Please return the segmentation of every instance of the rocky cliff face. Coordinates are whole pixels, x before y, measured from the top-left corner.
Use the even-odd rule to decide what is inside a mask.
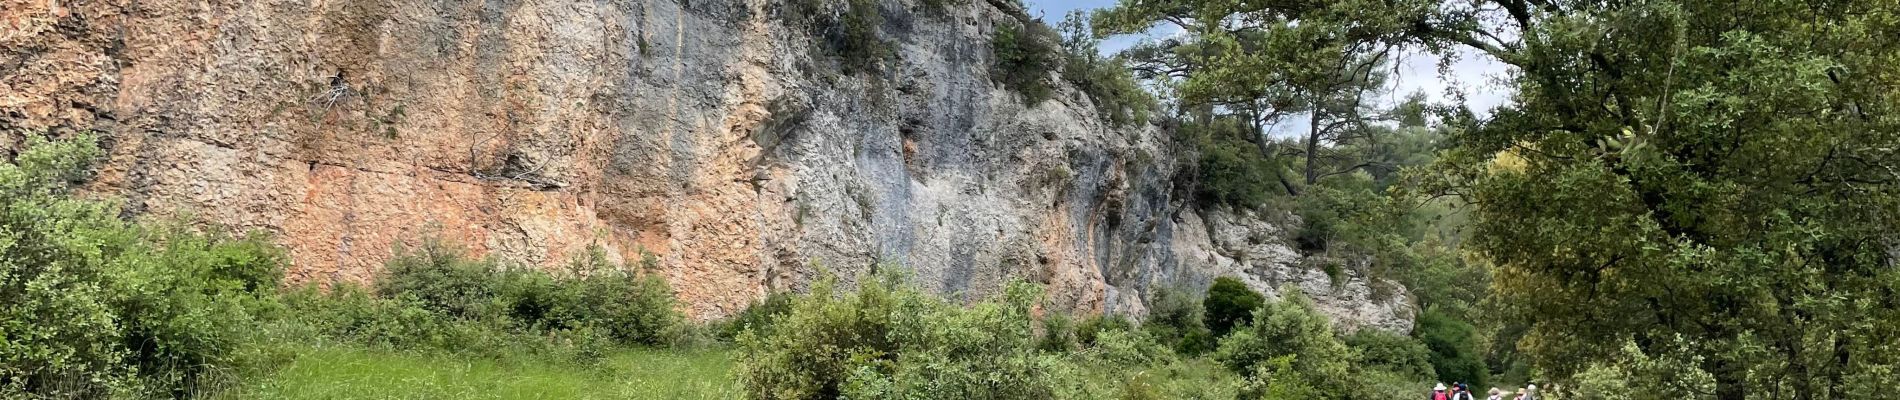
[[[930,7],[893,0],[878,5],[885,21],[876,30],[896,53],[875,72],[846,74],[808,30],[784,22],[784,2],[751,0],[224,1],[0,0],[0,128],[15,147],[27,132],[98,131],[107,152],[92,191],[124,200],[129,211],[270,232],[292,253],[292,281],[366,281],[397,247],[433,235],[491,254],[538,265],[555,265],[593,245],[629,260],[650,251],[696,318],[727,316],[770,290],[801,288],[825,269],[849,279],[881,264],[911,268],[920,284],[964,300],[993,293],[1010,278],[1046,283],[1056,304],[1082,310],[1141,314],[1145,296],[1160,287],[1203,288],[1217,275],[1237,275],[1269,294],[1288,284],[1301,287],[1346,324],[1406,331],[1412,318],[1403,293],[1375,297],[1362,277],[1331,278],[1288,246],[1282,226],[1231,212],[1198,210],[1171,186],[1181,151],[1156,127],[1112,128],[1101,121],[1086,96],[1059,84],[1055,99],[1031,105],[990,79],[990,35],[999,25],[1020,24],[1012,1]]]

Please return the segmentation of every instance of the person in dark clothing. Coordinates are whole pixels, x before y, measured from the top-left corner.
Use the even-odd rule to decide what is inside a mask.
[[[1468,385],[1464,383],[1455,383],[1452,389],[1451,400],[1476,400],[1474,394],[1470,392]]]

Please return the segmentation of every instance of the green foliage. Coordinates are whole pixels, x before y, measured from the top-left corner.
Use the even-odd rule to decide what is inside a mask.
[[[1094,37],[1085,11],[1075,10],[1066,15],[1064,21],[1057,26],[1062,38],[1062,48],[1065,54],[1061,69],[1062,77],[1085,94],[1089,96],[1098,112],[1113,126],[1145,125],[1158,106],[1154,96],[1136,82],[1125,59],[1120,57],[1101,57],[1098,47],[1099,40]]]
[[[1265,303],[1265,297],[1259,293],[1246,286],[1246,284],[1235,278],[1223,276],[1215,279],[1203,300],[1203,307],[1206,313],[1205,325],[1217,337],[1225,335],[1236,327],[1248,324]]]
[[[1450,148],[1420,184],[1421,195],[1455,194],[1478,206],[1466,247],[1496,265],[1493,289],[1499,309],[1492,315],[1528,327],[1520,345],[1544,374],[1567,378],[1602,362],[1627,363],[1613,343],[1634,342],[1648,357],[1693,360],[1680,368],[1713,376],[1712,397],[1723,400],[1754,398],[1847,398],[1855,378],[1900,366],[1900,325],[1892,227],[1900,226],[1899,125],[1891,92],[1900,85],[1900,47],[1890,2],[1846,1],[1819,8],[1800,3],[1661,2],[1631,3],[1562,2],[1557,11],[1523,13],[1504,33],[1477,27],[1480,15],[1447,12],[1418,27],[1420,39],[1477,49],[1518,69],[1511,80],[1519,99],[1478,118],[1456,118]],[[1524,38],[1490,45],[1484,37]],[[1497,0],[1476,7],[1513,4]]]
[[[11,162],[0,164],[0,397],[98,397],[150,393],[188,394],[216,371],[238,363],[236,349],[244,339],[258,288],[274,288],[282,255],[258,238],[234,238],[215,233],[201,234],[174,227],[148,227],[119,220],[117,208],[105,202],[69,199],[70,183],[79,179],[87,163],[99,154],[88,135],[53,142],[30,134],[24,150]]]
[[[1626,400],[1660,398],[1699,398],[1713,390],[1713,383],[1708,374],[1695,372],[1694,366],[1681,360],[1661,359],[1647,356],[1633,343],[1622,345],[1622,351],[1615,361],[1596,364],[1584,369],[1570,379],[1576,383],[1563,393],[1565,398],[1584,400]]]
[[[1430,350],[1430,362],[1438,380],[1445,382],[1463,382],[1482,387],[1487,383],[1489,372],[1478,349],[1478,341],[1475,328],[1470,324],[1456,320],[1436,310],[1427,310],[1417,318],[1414,336]]]
[[[1155,291],[1154,297],[1150,304],[1148,317],[1141,326],[1149,335],[1162,343],[1170,345],[1177,353],[1188,356],[1197,356],[1211,351],[1218,345],[1211,330],[1207,328],[1203,303],[1185,291],[1173,289],[1162,288]]]
[[[880,70],[888,59],[896,55],[889,43],[879,36],[879,27],[885,23],[878,0],[792,0],[781,3],[780,16],[786,20],[788,25],[804,28],[806,32],[817,39],[818,49],[825,56],[834,58],[846,74],[872,73]]]
[[[1289,290],[1284,300],[1269,303],[1254,312],[1252,323],[1221,339],[1213,358],[1230,369],[1249,377],[1250,387],[1268,397],[1299,395],[1310,395],[1310,390],[1318,390],[1322,393],[1344,393],[1350,385],[1353,355],[1351,350],[1334,334],[1326,317],[1314,309],[1309,300],[1294,290]]]
[[[1400,240],[1392,231],[1404,221],[1397,219],[1401,214],[1391,209],[1389,202],[1378,193],[1369,174],[1355,173],[1326,178],[1316,185],[1306,186],[1307,190],[1295,199],[1295,213],[1301,217],[1301,224],[1294,241],[1301,250],[1311,253],[1331,251],[1368,253],[1377,250],[1389,240]]]
[[[1068,352],[1076,350],[1080,345],[1076,335],[1076,331],[1073,320],[1068,314],[1058,312],[1046,313],[1042,319],[1042,335],[1038,345],[1039,349],[1052,352]]]
[[[1085,347],[1091,347],[1095,345],[1098,337],[1105,332],[1116,331],[1128,331],[1136,329],[1134,323],[1125,317],[1117,315],[1094,315],[1084,319],[1076,326],[1076,336],[1078,344]]]
[[[668,343],[678,335],[682,317],[674,309],[673,293],[664,280],[609,262],[598,249],[575,259],[565,272],[572,276],[560,277],[537,269],[507,266],[492,260],[472,260],[438,241],[430,240],[418,251],[401,251],[388,263],[385,276],[378,282],[377,293],[391,304],[371,307],[394,307],[398,316],[413,308],[427,313],[427,318],[455,321],[500,323],[515,331],[533,332],[585,331],[602,335],[619,343],[650,345]]]
[[[502,285],[497,263],[491,260],[477,260],[469,258],[459,249],[436,240],[430,240],[417,250],[398,250],[396,256],[385,262],[385,275],[376,281],[376,295],[388,298],[398,298],[415,303],[425,310],[458,319],[477,319],[498,312],[502,305],[491,303],[501,297]]]
[[[1041,294],[1030,284],[1012,284],[1002,299],[983,302],[967,308],[945,302],[905,284],[899,276],[883,275],[863,280],[855,293],[839,293],[834,279],[826,279],[793,300],[792,311],[779,320],[771,333],[744,332],[740,335],[739,376],[752,398],[1065,398],[1078,389],[1072,378],[1074,369],[1059,356],[1037,351],[1030,310]]]
[[[1360,329],[1342,340],[1359,355],[1359,362],[1362,367],[1392,372],[1401,378],[1413,381],[1435,379],[1437,378],[1432,362],[1433,353],[1425,344],[1410,337],[1374,329]],[[1482,385],[1473,381],[1466,381],[1475,385]]]
[[[1239,208],[1257,208],[1266,204],[1278,194],[1290,194],[1295,189],[1283,173],[1286,169],[1280,160],[1263,155],[1261,148],[1256,141],[1261,140],[1241,119],[1224,118],[1205,123],[1195,122],[1185,123],[1178,128],[1177,136],[1199,156],[1183,160],[1193,163],[1184,167],[1195,173],[1195,193],[1198,200],[1207,204],[1222,204]]]
[[[990,72],[992,79],[1015,91],[1022,96],[1025,103],[1033,106],[1051,97],[1053,88],[1050,76],[1062,64],[1062,54],[1058,45],[1060,39],[1050,27],[1039,22],[1024,20],[1021,27],[1006,22],[998,23],[991,39],[992,61]]]
[[[731,318],[718,324],[718,336],[724,340],[734,340],[743,332],[749,330],[769,334],[775,322],[790,312],[793,298],[793,294],[786,292],[773,292],[765,298],[751,303],[747,308]]]
[[[564,357],[547,355],[536,348],[508,344],[495,355],[477,355],[415,351],[400,351],[346,343],[319,344],[294,342],[278,346],[297,356],[267,370],[252,371],[239,383],[211,397],[223,399],[499,399],[730,399],[742,392],[730,378],[731,361],[726,351],[717,350],[657,349],[636,348],[612,350],[595,363],[576,363]]]
[[[848,5],[841,21],[842,30],[831,30],[832,34],[825,38],[830,47],[841,58],[846,73],[872,72],[880,70],[884,61],[896,55],[890,44],[879,37],[878,29],[885,22],[877,0],[847,0]]]
[[[1150,365],[1167,360],[1172,355],[1169,349],[1153,339],[1143,331],[1125,327],[1117,329],[1108,329],[1097,332],[1094,336],[1091,349],[1096,359],[1123,366],[1135,366]]]

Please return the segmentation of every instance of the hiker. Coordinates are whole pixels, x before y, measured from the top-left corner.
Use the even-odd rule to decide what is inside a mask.
[[[1517,396],[1512,399],[1514,400],[1530,400],[1529,393],[1527,389],[1520,388],[1517,392]]]
[[[1488,392],[1489,396],[1485,400],[1503,400],[1504,391],[1503,391],[1496,387],[1492,387]]]
[[[1451,400],[1476,400],[1474,396],[1470,391],[1468,385],[1464,383],[1455,383]]]
[[[1430,400],[1451,400],[1449,396],[1446,392],[1446,387],[1441,381],[1440,383],[1436,383],[1430,396]]]
[[[1526,400],[1536,400],[1538,396],[1537,395],[1537,386],[1533,383],[1527,385],[1523,399]]]

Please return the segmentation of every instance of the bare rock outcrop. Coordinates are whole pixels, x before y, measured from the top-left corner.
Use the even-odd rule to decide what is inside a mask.
[[[1159,286],[1200,290],[1216,275],[1237,275],[1270,294],[1297,285],[1347,325],[1409,330],[1411,312],[1403,292],[1375,297],[1363,277],[1331,278],[1288,247],[1281,226],[1249,215],[1198,210],[1172,187],[1181,150],[1156,126],[1116,128],[1100,119],[1086,95],[1059,83],[1054,99],[1033,105],[991,80],[989,39],[999,25],[1021,23],[1012,2],[973,2],[937,8],[896,0],[882,2],[879,35],[895,53],[874,72],[846,74],[808,30],[785,22],[784,2],[755,0],[242,1],[0,0],[0,129],[16,147],[26,132],[99,131],[108,154],[90,187],[93,193],[123,199],[129,211],[272,233],[291,252],[290,280],[308,282],[367,281],[396,249],[433,235],[491,254],[538,265],[557,265],[593,245],[627,260],[651,252],[695,318],[727,316],[770,290],[798,290],[825,270],[850,280],[878,265],[903,265],[926,287],[963,300],[991,294],[1012,278],[1047,284],[1056,303],[1079,310],[1141,314],[1146,295]]]

